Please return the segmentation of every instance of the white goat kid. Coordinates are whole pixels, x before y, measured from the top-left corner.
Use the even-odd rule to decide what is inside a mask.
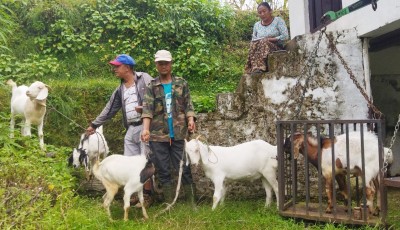
[[[194,139],[186,143],[185,150],[192,164],[198,164],[201,159],[203,167],[206,176],[211,179],[215,187],[212,210],[214,210],[220,201],[223,202],[225,197],[226,189],[224,186],[224,180],[227,179],[235,180],[242,179],[254,180],[260,178],[265,189],[266,193],[266,207],[270,205],[272,197],[272,189],[276,196],[278,206],[278,183],[276,178],[277,162],[277,147],[261,140],[256,140],[231,147],[208,146],[196,139]]]
[[[23,136],[31,136],[31,125],[33,124],[38,126],[38,135],[40,142],[40,146],[43,151],[44,149],[43,124],[44,116],[46,112],[46,99],[48,95],[48,86],[40,81],[36,81],[28,87],[24,85],[17,87],[17,84],[13,80],[8,80],[6,83],[12,87],[11,108],[11,119],[10,126],[11,132],[10,137],[13,138],[14,136],[15,116],[19,114],[23,115],[23,120],[24,124],[21,132]]]
[[[106,140],[103,134],[103,125],[97,128],[95,133],[87,137],[86,134],[82,134],[80,140],[78,148],[74,148],[72,155],[72,164],[74,168],[79,168],[82,164],[85,168],[86,172],[86,176],[88,179],[91,174],[91,168],[99,157],[102,159],[106,158],[109,153],[109,148]]]
[[[127,156],[115,154],[107,157],[102,162],[96,161],[93,167],[93,172],[95,177],[100,180],[106,189],[106,192],[103,197],[104,201],[103,205],[106,210],[111,220],[110,205],[113,200],[115,195],[118,191],[119,187],[124,186],[124,221],[128,220],[128,213],[130,206],[130,198],[133,193],[137,191],[144,218],[148,218],[147,212],[144,206],[143,189],[143,185],[154,173],[154,167],[146,167],[147,158],[143,155],[131,156]]]

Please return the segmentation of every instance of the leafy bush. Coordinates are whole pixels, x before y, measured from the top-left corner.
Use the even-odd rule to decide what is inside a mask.
[[[210,56],[210,47],[215,43],[223,42],[225,38],[229,36],[226,32],[226,22],[232,20],[235,14],[227,8],[221,8],[217,1],[211,1],[207,4],[200,0],[178,1],[166,0],[154,1],[138,1],[134,4],[130,1],[123,0],[115,1],[97,1],[97,5],[83,4],[79,10],[84,13],[84,19],[86,23],[76,26],[65,19],[59,19],[50,25],[49,32],[36,38],[36,43],[43,54],[66,54],[70,56],[79,52],[96,53],[101,61],[106,62],[119,53],[127,53],[136,58],[140,69],[151,69],[150,73],[155,74],[154,70],[153,55],[159,49],[170,49],[173,54],[178,75],[199,78],[207,77],[215,68],[211,62],[203,57]]]
[[[41,227],[40,221],[44,215],[52,209],[61,210],[67,207],[71,207],[74,201],[74,189],[77,183],[66,166],[67,149],[62,147],[58,148],[50,145],[46,146],[52,157],[45,157],[39,146],[37,138],[22,137],[16,133],[16,137],[13,140],[8,137],[9,133],[8,124],[8,117],[5,113],[0,113],[0,194],[1,198],[0,207],[0,229],[37,229]],[[62,221],[61,216],[57,220]]]
[[[198,112],[207,112],[214,109],[216,93],[233,92],[242,74],[247,55],[248,41],[251,35],[251,29],[258,16],[252,11],[234,11],[228,7],[221,7],[218,1],[189,0],[185,1],[169,0],[146,1],[142,0],[94,0],[86,2],[82,0],[56,0],[51,2],[44,0],[34,1],[26,0],[24,5],[21,1],[7,1],[7,6],[16,11],[20,26],[11,43],[15,51],[12,55],[4,56],[0,64],[0,80],[16,78],[19,84],[34,80],[60,79],[72,82],[90,79],[106,79],[111,76],[107,62],[118,54],[127,53],[133,56],[138,64],[135,70],[147,72],[153,76],[157,76],[154,61],[154,53],[159,49],[170,49],[174,58],[174,74],[186,78],[191,86]],[[43,29],[27,26],[27,23],[43,24],[47,27]]]
[[[2,3],[0,3],[0,50],[8,50],[7,43],[8,39],[5,37],[9,34],[11,34],[16,23],[14,21],[12,16],[13,14],[13,12]]]
[[[17,59],[15,56],[0,54],[0,81],[4,81],[8,79],[18,79],[18,84],[27,83],[31,84],[33,80],[39,80],[45,78],[47,78],[57,71],[59,66],[57,59],[53,57],[49,56],[44,57],[36,54],[28,54],[27,57],[21,60]]]
[[[33,35],[35,36],[43,34],[49,33],[50,29],[50,26],[58,20],[63,19],[68,20],[69,23],[74,26],[78,26],[83,23],[81,13],[77,7],[78,6],[84,3],[89,4],[94,1],[76,0],[70,0],[66,1],[62,0],[55,0],[51,1],[45,0],[23,0],[19,1],[3,0],[4,4],[10,8],[16,14],[19,23],[25,30],[29,35]]]

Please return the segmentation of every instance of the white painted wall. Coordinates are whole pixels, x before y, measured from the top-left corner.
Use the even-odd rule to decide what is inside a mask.
[[[289,17],[290,31],[290,35],[291,39],[298,35],[306,34],[310,29],[309,26],[309,19],[308,2],[303,0],[289,0]]]
[[[364,7],[338,19],[327,26],[327,31],[335,31],[356,28],[358,37],[375,37],[400,27],[400,0],[381,0],[377,2],[378,7],[375,12],[370,5]],[[289,14],[291,34],[291,38],[294,38],[295,36],[309,33],[309,28],[306,27],[309,25],[308,18],[308,0],[289,0]],[[357,1],[358,0],[342,0],[343,7],[345,7]]]
[[[335,119],[343,120],[350,119],[368,119],[368,111],[367,102],[349,76],[344,65],[340,61],[336,54],[333,54],[328,45],[327,37],[323,35],[315,60],[315,69],[304,96],[312,101],[306,104],[307,110],[306,114],[308,119],[326,120]],[[365,89],[363,51],[362,40],[357,38],[357,32],[354,28],[349,30],[337,31],[333,32],[334,42],[341,55],[354,74],[361,86]],[[269,103],[265,108],[269,111],[279,113],[274,106],[279,104],[281,106],[299,103],[298,98],[294,101],[290,101],[293,92],[292,89],[300,78],[301,85],[305,86],[305,80],[307,76],[306,71],[304,75],[296,76],[295,78],[291,75],[286,76],[274,75],[261,81],[265,97]],[[318,31],[317,33],[303,35],[297,42],[299,48],[296,52],[309,58],[309,55],[314,48],[319,35]],[[295,111],[288,111],[288,117],[282,117],[283,120],[290,118]],[[293,65],[304,65],[305,60],[300,63],[293,63]],[[286,104],[288,100],[290,104]]]

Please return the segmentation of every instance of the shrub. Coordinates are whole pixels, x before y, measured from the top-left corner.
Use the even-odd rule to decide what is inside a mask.
[[[67,207],[71,207],[75,199],[73,196],[76,183],[75,179],[71,175],[70,170],[66,167],[67,149],[62,147],[57,148],[48,144],[47,149],[54,155],[51,157],[45,157],[38,144],[37,138],[23,137],[17,134],[14,139],[9,139],[9,135],[7,114],[0,113],[0,194],[2,202],[0,202],[0,229],[36,229],[41,228],[40,221],[44,215],[52,209],[61,210]],[[61,214],[57,220],[62,221]]]

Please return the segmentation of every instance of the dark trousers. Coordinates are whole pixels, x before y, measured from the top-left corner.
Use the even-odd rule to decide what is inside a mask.
[[[179,171],[179,164],[181,159],[185,159],[184,148],[184,140],[176,141],[172,140],[170,145],[170,142],[156,142],[150,141],[150,147],[152,151],[151,157],[150,157],[152,161],[155,165],[159,180],[162,185],[172,184],[171,170],[170,166],[171,164],[178,173]],[[186,166],[184,163],[182,174],[182,184],[192,184],[193,182],[190,166]]]

